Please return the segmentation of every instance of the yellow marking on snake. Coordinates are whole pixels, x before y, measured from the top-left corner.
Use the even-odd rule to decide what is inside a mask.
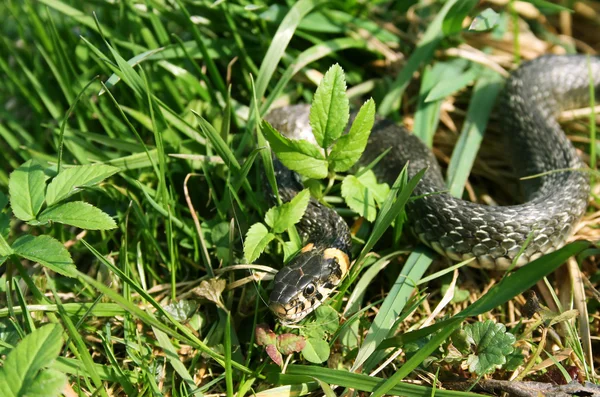
[[[342,251],[336,248],[326,248],[322,256],[326,259],[337,258],[342,274],[341,278],[344,278],[349,270],[350,262],[348,255]]]
[[[312,243],[310,243],[306,245],[301,249],[302,254],[303,253],[308,252],[314,249],[314,244]]]

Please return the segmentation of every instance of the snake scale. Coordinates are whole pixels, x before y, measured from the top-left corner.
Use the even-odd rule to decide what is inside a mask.
[[[442,255],[457,261],[475,258],[471,265],[489,269],[507,269],[532,235],[515,265],[521,266],[563,246],[586,209],[590,191],[589,176],[585,172],[564,170],[582,169],[585,165],[555,119],[562,110],[589,106],[590,81],[600,92],[600,59],[577,55],[561,56],[549,55],[524,63],[510,75],[499,98],[497,109],[507,151],[519,177],[546,174],[540,177],[522,181],[525,203],[511,206],[487,206],[463,200],[444,192],[447,188],[440,168],[430,149],[403,127],[384,119],[376,120],[360,164],[369,164],[391,146],[390,152],[373,169],[380,182],[393,183],[407,162],[409,178],[427,166],[427,171],[413,192],[418,199],[409,201],[406,208],[409,227],[418,239]],[[278,272],[270,298],[270,307],[282,322],[291,323],[299,321],[324,301],[348,272],[350,264],[351,237],[349,227],[335,211],[311,198],[307,211],[298,226],[309,242],[292,261]],[[310,130],[308,105],[296,105],[273,110],[266,119],[287,138],[313,140]],[[279,192],[284,201],[290,200],[303,188],[300,177],[275,160],[275,169]]]

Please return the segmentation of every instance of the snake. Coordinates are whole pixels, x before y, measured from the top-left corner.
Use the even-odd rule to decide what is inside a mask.
[[[419,241],[453,261],[471,260],[469,265],[485,269],[504,270],[525,265],[563,246],[586,211],[590,192],[590,181],[584,163],[558,123],[557,116],[565,110],[589,106],[592,92],[600,92],[600,59],[583,55],[545,55],[523,63],[509,74],[499,95],[496,105],[506,153],[520,181],[524,200],[521,204],[502,206],[480,204],[454,197],[448,191],[440,166],[430,148],[404,127],[390,120],[377,117],[359,163],[364,166],[372,163],[388,149],[388,153],[372,169],[379,182],[393,183],[406,165],[409,178],[426,169],[405,208],[408,227]],[[293,324],[303,319],[326,300],[350,271],[352,238],[349,226],[335,210],[311,197],[305,213],[297,226],[306,243],[297,255],[275,275],[268,307],[283,324]],[[308,105],[290,105],[270,111],[265,119],[286,138],[315,142],[310,126]],[[304,188],[301,177],[287,168],[275,157],[273,165],[278,190],[282,201],[289,201]]]

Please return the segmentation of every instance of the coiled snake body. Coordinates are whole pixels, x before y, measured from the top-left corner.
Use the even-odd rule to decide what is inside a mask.
[[[563,246],[586,209],[590,188],[588,174],[581,172],[564,170],[585,167],[556,120],[557,114],[566,109],[589,106],[590,80],[598,90],[600,82],[600,59],[575,56],[544,56],[524,64],[511,74],[499,99],[498,109],[506,143],[515,170],[520,177],[547,173],[540,177],[523,181],[524,203],[510,206],[486,206],[459,199],[442,192],[447,189],[439,166],[429,148],[404,128],[386,120],[376,120],[366,149],[359,163],[368,164],[390,147],[390,152],[373,169],[379,181],[393,183],[408,160],[410,177],[427,166],[427,171],[412,194],[423,197],[409,202],[407,206],[408,222],[415,235],[424,243],[441,254],[456,261],[475,258],[471,264],[490,269],[507,269],[530,237],[530,241],[515,264],[521,266]],[[297,322],[316,308],[332,291],[349,270],[351,241],[348,225],[333,211],[312,199],[298,228],[308,237],[308,243],[297,257],[277,274],[270,298],[270,308],[283,322]],[[278,130],[290,138],[312,140],[306,104],[273,110],[267,118]],[[276,161],[275,166],[279,191],[284,200],[290,200],[302,187],[299,176]]]

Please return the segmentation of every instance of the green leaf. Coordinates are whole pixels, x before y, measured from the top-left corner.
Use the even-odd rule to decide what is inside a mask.
[[[20,395],[31,397],[57,397],[62,395],[67,382],[67,378],[65,374],[54,369],[46,369],[37,375],[35,379],[33,379],[31,383],[25,385]]]
[[[464,329],[467,335],[467,341],[474,346],[474,353],[469,356],[467,363],[469,366],[469,371],[478,375],[482,375],[493,372],[497,368],[499,368],[507,362],[506,357],[514,352],[515,337],[510,333],[506,332],[506,327],[502,324],[497,324],[490,320],[486,320],[488,321],[465,325]]]
[[[336,140],[341,136],[348,122],[349,116],[349,102],[346,93],[346,85],[344,73],[341,67],[335,63],[326,73],[318,87],[314,96],[310,110],[310,114],[309,118],[313,133],[317,142],[322,148],[326,149]]]
[[[304,189],[299,193],[290,201],[279,206],[273,207],[266,212],[265,221],[272,229],[274,233],[282,233],[293,225],[299,222],[304,214],[308,205],[310,197],[310,193],[308,189]]]
[[[287,263],[289,259],[301,249],[301,247],[297,245],[295,241],[288,241],[284,242],[283,246],[284,256],[284,263]]]
[[[319,306],[315,311],[315,320],[313,324],[320,327],[323,331],[329,334],[333,334],[338,329],[339,325],[339,319],[338,312],[330,306]]]
[[[442,30],[445,35],[451,35],[459,33],[462,29],[462,25],[463,21],[467,16],[473,7],[477,4],[478,0],[462,0],[453,5],[446,16],[442,24]]]
[[[91,204],[80,201],[74,201],[61,204],[51,207],[42,212],[38,217],[38,221],[45,223],[49,221],[70,225],[80,228],[90,230],[107,230],[116,228],[116,224],[113,218],[101,210]]]
[[[292,140],[283,136],[278,132],[267,122],[263,120],[261,127],[267,140],[270,144],[272,149],[276,154],[279,160],[288,168],[310,178],[321,179],[327,177],[327,162],[324,156],[318,147],[304,140]]]
[[[49,184],[46,193],[46,204],[50,206],[76,193],[85,187],[89,187],[99,183],[110,176],[118,172],[119,168],[103,164],[95,165],[83,165],[65,169],[56,176]]]
[[[455,76],[453,78],[440,80],[430,91],[425,100],[426,103],[436,101],[447,97],[464,88],[471,83],[478,77],[480,70],[478,67],[471,67],[470,69]]]
[[[275,235],[269,232],[267,228],[261,223],[256,223],[250,227],[246,235],[246,240],[244,246],[244,255],[248,263],[252,263],[257,259],[267,246],[275,237]]]
[[[44,194],[45,184],[47,177],[44,172],[43,166],[33,160],[29,160],[11,173],[9,180],[9,193],[12,210],[15,216],[24,221],[29,221],[34,219],[44,203]]]
[[[330,349],[328,344],[325,340],[318,338],[307,338],[305,347],[302,351],[302,354],[306,360],[312,363],[318,364],[326,361],[329,357],[330,353]]]
[[[503,369],[507,371],[512,371],[516,370],[519,366],[523,364],[524,360],[524,355],[519,352],[512,352],[514,353],[508,355],[506,358],[506,362],[503,366]]]
[[[376,207],[376,203],[383,203],[389,192],[389,186],[386,184],[378,184],[373,172],[369,170],[358,177],[351,175],[346,176],[342,183],[341,193],[347,204],[351,209],[371,222],[375,220],[377,212]]]
[[[498,23],[500,16],[497,12],[490,8],[487,8],[482,12],[475,17],[468,29],[470,31],[476,31],[478,32],[483,31],[487,31],[493,29]]]
[[[64,386],[64,376],[60,377],[55,370],[41,376],[45,371],[39,372],[44,368],[51,364],[58,356],[63,343],[61,326],[53,324],[47,324],[27,335],[7,356],[0,371],[0,395],[7,397],[28,396],[27,390],[39,391],[44,384],[51,388],[43,396],[59,395],[50,393],[52,389],[56,389],[58,383],[62,380]]]
[[[176,321],[183,322],[187,321],[198,309],[198,304],[194,301],[184,299],[164,306],[164,310],[172,316]]]
[[[37,236],[25,235],[16,240],[12,246],[14,253],[22,257],[32,261],[37,262],[46,267],[58,273],[71,277],[75,277],[76,269],[70,255],[61,242],[47,235]]]
[[[360,158],[367,144],[370,133],[374,123],[376,107],[373,99],[369,99],[362,106],[352,124],[349,133],[340,137],[335,144],[328,158],[332,170],[338,172],[344,172],[351,168]]]

